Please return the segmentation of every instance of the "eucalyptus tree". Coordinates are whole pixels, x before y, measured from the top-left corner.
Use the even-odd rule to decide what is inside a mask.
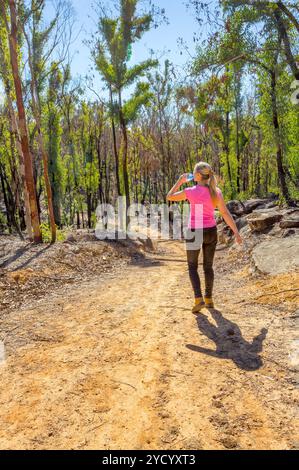
[[[277,174],[281,192],[286,201],[292,203],[289,188],[288,174],[284,151],[284,146],[280,118],[280,109],[278,103],[279,88],[278,84],[285,62],[285,56],[282,45],[283,37],[276,23],[275,16],[262,16],[259,8],[260,2],[227,2],[221,2],[225,7],[223,14],[223,28],[215,34],[207,47],[201,49],[195,63],[197,70],[207,69],[216,71],[228,65],[240,66],[246,64],[253,73],[263,72],[264,85],[263,90],[270,98],[268,109],[268,120],[271,124],[275,149]],[[258,35],[253,33],[252,25],[256,24],[259,18],[265,22],[260,24],[261,31]]]
[[[63,76],[56,63],[54,62],[51,67],[51,73],[49,77],[49,81],[47,95],[47,124],[46,128],[47,136],[47,149],[48,159],[49,177],[53,199],[53,205],[54,219],[55,223],[58,227],[62,226],[61,212],[62,194],[63,178],[61,164],[61,137],[62,133],[61,118],[61,112],[59,104],[61,93]]]
[[[283,110],[279,105],[280,86],[279,85],[285,69],[289,66],[289,70],[295,78],[299,79],[299,70],[295,55],[299,53],[298,42],[298,31],[297,27],[298,13],[298,4],[292,2],[272,1],[265,1],[253,2],[249,0],[237,1],[226,0],[222,2],[230,25],[235,25],[237,19],[241,26],[238,37],[247,29],[247,36],[252,35],[254,31],[253,26],[260,28],[260,33],[254,44],[252,40],[249,48],[244,50],[240,60],[256,65],[261,72],[266,72],[271,105],[270,110],[270,118],[272,123],[276,153],[277,170],[281,192],[287,202],[292,203],[289,186],[292,181],[288,167],[286,156],[287,146],[284,141],[282,130],[282,114]],[[288,89],[283,91],[288,93]]]
[[[44,7],[44,2],[33,1],[29,12],[26,12],[28,17],[32,16],[33,20],[32,41],[30,39],[25,27],[22,28],[26,39],[28,50],[28,54],[30,73],[30,84],[32,109],[36,125],[39,149],[42,156],[44,173],[44,178],[46,190],[48,207],[50,225],[51,229],[51,240],[53,244],[56,240],[56,228],[54,210],[53,205],[52,188],[50,183],[48,163],[48,154],[46,148],[45,141],[42,129],[42,122],[41,118],[42,112],[40,98],[40,84],[39,80],[40,68],[41,67],[39,53],[43,46],[43,42],[50,32],[48,30],[43,33],[37,29],[42,17],[42,10]]]
[[[270,0],[224,0],[220,2],[224,6],[224,11],[233,12],[239,12],[243,13],[244,21],[253,24],[261,25],[269,38],[275,28],[277,33],[281,38],[281,48],[285,56],[285,58],[295,79],[299,80],[299,66],[295,56],[298,54],[299,14],[298,2],[294,1]]]
[[[173,104],[174,90],[173,84],[175,72],[172,65],[169,60],[165,60],[162,71],[156,71],[147,75],[151,87],[151,91],[153,96],[152,105],[150,108],[151,118],[154,125],[153,134],[156,134],[155,138],[161,158],[161,178],[162,186],[161,191],[166,199],[166,188],[167,184],[174,184],[170,175],[171,171],[170,165],[171,159],[171,127],[173,122],[172,118],[173,114]]]
[[[45,18],[45,8],[46,4],[45,0],[31,0],[30,6],[24,5],[24,21],[22,24],[23,33],[26,40],[30,77],[31,102],[33,115],[35,119],[39,149],[43,162],[43,172],[47,198],[49,218],[51,230],[51,238],[52,244],[56,239],[56,223],[60,223],[57,204],[54,212],[53,200],[53,190],[57,190],[57,185],[53,185],[54,175],[49,176],[49,158],[45,140],[42,118],[43,110],[43,94],[47,81],[47,77],[53,73],[53,64],[50,68],[48,64],[54,52],[61,43],[63,48],[67,50],[68,45],[67,40],[65,45],[65,31],[68,25],[70,14],[69,6],[68,2],[57,2],[53,17],[47,26],[44,26]],[[56,66],[65,59],[63,52]],[[54,195],[56,202],[59,195]]]
[[[33,170],[32,157],[30,149],[28,131],[27,120],[24,102],[23,88],[22,83],[19,65],[19,38],[22,30],[21,23],[23,19],[23,8],[13,0],[9,0],[7,9],[7,1],[1,0],[0,6],[2,17],[8,38],[9,48],[10,62],[14,85],[18,114],[18,125],[24,162],[25,181],[29,200],[31,221],[34,241],[38,243],[42,242],[42,235],[40,227],[38,212],[35,183],[34,179]]]
[[[130,67],[129,62],[132,48],[132,44],[140,40],[144,33],[150,29],[153,22],[152,15],[148,12],[139,15],[136,8],[141,2],[137,0],[119,0],[119,9],[117,17],[109,16],[103,9],[100,14],[98,36],[93,52],[96,67],[111,93],[112,113],[118,121],[122,132],[122,177],[123,185],[120,190],[125,193],[127,208],[130,204],[130,193],[128,169],[128,124],[134,120],[143,106],[149,103],[151,95],[149,91],[149,84],[141,79],[151,68],[157,65],[157,60],[148,59]],[[137,82],[136,89],[127,100],[122,99],[124,90]]]
[[[14,104],[13,79],[10,67],[9,57],[9,53],[6,30],[3,23],[0,18],[0,61],[2,65],[0,72],[0,79],[3,84],[8,112],[9,125],[10,129],[10,154],[9,162],[15,202],[15,208],[19,215],[20,222],[15,224],[18,231],[19,229],[19,224],[21,229],[26,228],[29,239],[32,239],[32,232],[29,199],[25,178],[24,161],[20,136]],[[24,198],[25,208],[25,212],[22,203],[22,198]],[[23,221],[25,218],[25,228]]]

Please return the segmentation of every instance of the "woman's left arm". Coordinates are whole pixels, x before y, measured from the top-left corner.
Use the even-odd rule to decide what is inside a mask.
[[[183,201],[187,199],[186,195],[184,190],[177,192],[176,192],[181,185],[186,183],[187,181],[187,174],[183,174],[178,180],[175,184],[171,189],[167,195],[167,201]]]

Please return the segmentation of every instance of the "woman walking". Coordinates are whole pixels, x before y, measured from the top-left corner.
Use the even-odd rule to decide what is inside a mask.
[[[200,162],[195,165],[193,173],[193,178],[196,185],[177,192],[180,186],[188,181],[187,174],[182,175],[177,182],[169,192],[167,196],[167,201],[181,201],[188,200],[190,204],[190,216],[188,226],[188,233],[191,233],[195,239],[202,239],[203,261],[203,266],[205,281],[205,295],[203,299],[200,279],[198,273],[198,259],[201,248],[199,246],[190,248],[186,245],[187,260],[190,280],[194,291],[195,302],[191,312],[195,313],[199,312],[203,306],[210,308],[214,308],[213,297],[214,275],[213,264],[216,247],[218,239],[217,230],[217,225],[215,217],[215,209],[218,208],[220,213],[227,224],[233,230],[237,244],[242,244],[242,240],[237,227],[226,205],[221,191],[217,186],[217,181],[214,172],[209,164],[204,162]]]

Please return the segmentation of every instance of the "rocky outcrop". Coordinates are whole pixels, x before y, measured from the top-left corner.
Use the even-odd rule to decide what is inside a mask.
[[[251,273],[258,271],[270,274],[274,274],[291,270],[298,269],[299,237],[299,208],[291,208],[286,205],[278,206],[276,200],[262,199],[253,199],[242,203],[245,211],[242,215],[238,216],[234,213],[232,215],[244,242],[242,248],[246,259],[251,259],[252,264]],[[223,220],[219,218],[218,223],[218,236],[219,244],[223,244],[217,249],[222,249],[227,246],[230,246],[232,251],[240,248],[237,244],[233,243],[234,239],[233,233]],[[226,205],[235,212],[242,213],[241,207],[235,201],[231,201]]]
[[[277,211],[272,210],[274,209],[266,209],[262,212],[257,213],[255,212],[246,217],[250,228],[252,231],[256,231],[260,232],[274,225],[275,223],[280,222],[283,217],[283,214],[282,214]]]
[[[244,204],[240,201],[236,200],[232,200],[227,203],[227,207],[230,212],[232,215],[241,216],[244,214],[245,214],[245,209]]]
[[[285,219],[280,222],[280,227],[283,228],[299,228],[299,219],[295,220],[296,219]]]
[[[283,239],[284,238],[294,235],[296,235],[296,230],[294,229],[285,229],[282,234]],[[299,229],[298,232],[299,234]]]
[[[277,274],[291,271],[292,270],[299,269],[299,235],[286,238],[280,238],[264,241],[258,244],[252,251],[252,258],[256,268],[261,272],[267,274]]]
[[[243,228],[248,225],[247,217],[246,216],[238,218],[235,222],[239,231]]]
[[[291,228],[299,228],[299,210],[290,210],[285,213],[283,218],[280,223],[280,227],[284,229]]]
[[[251,199],[244,202],[245,213],[248,214],[252,212],[254,210],[260,208],[266,208],[266,205],[273,202],[268,199]]]
[[[276,201],[272,201],[268,203],[266,203],[265,208],[267,209],[269,208],[273,208],[278,207],[278,202]]]

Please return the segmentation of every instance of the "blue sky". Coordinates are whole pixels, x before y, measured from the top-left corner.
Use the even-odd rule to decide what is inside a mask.
[[[186,0],[154,0],[154,4],[160,8],[164,8],[169,24],[163,24],[157,28],[145,33],[141,40],[133,45],[133,52],[130,65],[146,59],[150,56],[149,50],[153,49],[156,53],[162,64],[167,58],[178,67],[178,71],[184,73],[184,64],[191,58],[189,54],[194,55],[195,51],[195,44],[193,40],[194,33],[199,31],[199,26],[194,16],[194,12],[191,8],[187,9],[186,4]],[[88,71],[92,63],[89,49],[83,42],[96,28],[96,23],[97,17],[94,6],[95,2],[92,0],[71,0],[76,14],[76,22],[74,30],[75,42],[71,45],[72,58],[72,73],[74,78],[79,75],[84,76]],[[178,46],[178,40],[181,36],[188,47],[189,53],[188,52]],[[97,92],[101,91],[101,82],[97,75],[95,86]],[[182,49],[183,55],[179,54]]]
[[[168,21],[157,28],[145,33],[141,40],[133,45],[133,51],[131,60],[129,65],[133,65],[141,61],[148,59],[150,55],[150,49],[154,50],[162,66],[167,58],[177,67],[177,75],[183,77],[186,69],[185,64],[195,53],[195,44],[193,40],[194,33],[199,33],[200,27],[195,18],[193,7],[187,8],[186,6],[187,0],[153,0],[154,4],[161,9],[165,9],[165,13]],[[71,0],[75,14],[75,23],[73,29],[73,42],[71,46],[70,53],[72,60],[71,68],[73,80],[79,77],[84,77],[89,73],[92,62],[88,46],[84,44],[84,40],[90,39],[91,35],[96,29],[97,15],[95,11],[96,0]],[[46,25],[53,18],[53,12],[51,6],[53,0],[47,0],[44,18]],[[95,72],[95,79],[93,87],[97,93],[104,97],[103,84],[100,79],[99,75]],[[188,48],[189,53],[183,48],[178,45],[178,38],[183,38],[184,42]],[[86,88],[86,95],[92,99],[96,99],[94,94]],[[0,85],[0,104],[3,91]],[[141,3],[145,1],[145,5],[147,0],[140,0]],[[113,2],[106,1],[108,4]]]

